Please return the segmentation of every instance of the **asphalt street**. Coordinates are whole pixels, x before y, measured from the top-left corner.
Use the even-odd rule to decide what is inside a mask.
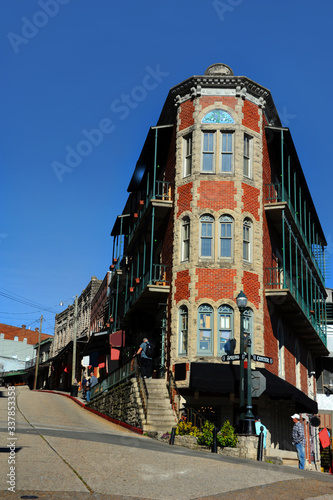
[[[61,395],[29,390],[26,386],[15,387],[15,398],[4,388],[0,403],[0,499],[32,498],[49,499],[76,499],[95,498],[99,500],[108,499],[211,499],[215,498],[252,499],[256,497],[274,499],[333,499],[333,476],[313,471],[300,471],[294,468],[225,457],[170,445],[134,433],[110,422],[86,410],[70,399]]]

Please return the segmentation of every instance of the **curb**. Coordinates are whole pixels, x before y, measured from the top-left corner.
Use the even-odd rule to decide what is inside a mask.
[[[132,431],[133,432],[138,434],[143,435],[143,430],[126,423],[113,418],[106,415],[100,412],[99,411],[89,407],[80,401],[76,398],[66,393],[49,390],[36,390],[35,392],[49,393],[64,396],[72,400],[84,409],[93,413],[115,424],[125,428]]]

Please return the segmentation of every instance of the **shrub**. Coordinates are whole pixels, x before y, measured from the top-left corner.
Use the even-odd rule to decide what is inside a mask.
[[[237,435],[236,435],[234,427],[232,426],[228,420],[226,420],[217,435],[217,441],[220,447],[235,447],[238,441]]]
[[[197,441],[199,445],[203,445],[206,446],[211,447],[213,443],[213,436],[214,424],[213,424],[208,421],[206,421],[203,428],[202,432],[199,434],[198,439]]]
[[[176,430],[176,435],[187,435],[198,436],[199,434],[199,429],[190,422],[189,422],[182,421],[178,423]]]
[[[221,447],[235,447],[238,441],[237,435],[235,434],[235,430],[228,420],[224,422],[224,423],[221,429],[217,434],[217,444]],[[199,434],[197,442],[200,445],[211,447],[213,444],[213,438],[214,424],[206,421],[203,428],[202,432]]]

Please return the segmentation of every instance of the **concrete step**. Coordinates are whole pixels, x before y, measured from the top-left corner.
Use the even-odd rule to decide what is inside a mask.
[[[162,417],[160,418],[166,417],[169,415],[173,415],[171,408],[156,408],[153,406],[149,406],[148,404],[148,415],[154,415]]]
[[[154,423],[150,424],[144,424],[144,431],[148,431],[167,432],[171,432],[172,427],[173,427],[177,426],[173,423],[167,424],[159,424]]]
[[[148,408],[158,408],[171,410],[173,408],[168,400],[153,400],[149,398],[148,401]]]

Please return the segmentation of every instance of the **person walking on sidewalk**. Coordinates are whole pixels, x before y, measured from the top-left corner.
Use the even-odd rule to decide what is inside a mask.
[[[297,453],[299,462],[299,468],[304,470],[305,466],[305,442],[304,429],[302,424],[300,421],[300,415],[295,413],[291,417],[294,423],[292,431],[292,444],[296,446]]]
[[[138,350],[136,354],[138,356],[140,356],[140,361],[141,371],[143,378],[151,378],[152,374],[152,359],[153,358],[148,355],[149,354],[148,349],[149,351],[150,345],[148,339],[149,338],[143,338],[143,341]]]

